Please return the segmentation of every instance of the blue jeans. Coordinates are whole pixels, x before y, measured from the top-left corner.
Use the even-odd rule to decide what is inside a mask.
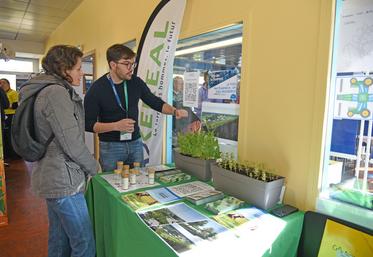
[[[85,199],[83,193],[77,193],[79,194],[60,198],[52,198],[46,199],[49,221],[48,257],[95,257],[95,243],[93,235],[93,231]]]
[[[112,171],[116,169],[116,165],[117,161],[122,161],[126,164],[131,165],[135,162],[139,162],[142,167],[144,161],[143,148],[143,143],[141,137],[139,139],[132,141],[108,142],[100,141],[100,163],[103,171]]]

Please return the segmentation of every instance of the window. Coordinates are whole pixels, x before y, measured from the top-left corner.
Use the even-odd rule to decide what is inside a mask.
[[[338,0],[337,4],[333,51],[332,73],[327,120],[327,129],[321,192],[318,202],[317,208],[321,211],[358,224],[371,228],[373,227],[373,139],[372,134],[373,126],[373,2],[366,0]]]
[[[8,61],[0,60],[0,71],[13,72],[27,72],[31,73],[34,71],[33,68],[33,61],[17,60],[10,60]]]
[[[201,129],[203,130],[214,131],[215,135],[218,139],[221,150],[225,152],[231,152],[237,157],[237,144],[239,113],[239,92],[242,50],[242,24],[237,24],[199,35],[189,38],[179,40],[176,48],[173,73],[173,88],[170,92],[174,107],[186,109],[189,114],[188,119],[178,120],[173,119],[172,132],[172,143],[173,147],[177,147],[177,133],[195,132]]]
[[[124,45],[131,49],[131,50],[135,51],[137,46],[137,44],[136,39],[135,39],[128,41],[122,44]]]

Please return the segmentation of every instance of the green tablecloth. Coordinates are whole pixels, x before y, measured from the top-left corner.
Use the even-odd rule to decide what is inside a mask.
[[[169,247],[149,228],[143,223],[134,211],[123,202],[120,197],[122,195],[112,187],[103,179],[98,175],[93,177],[88,187],[86,198],[91,218],[94,228],[95,237],[96,241],[97,257],[171,257],[178,255]],[[282,219],[287,223],[285,227],[267,252],[263,256],[291,257],[296,255],[297,248],[302,228],[304,212],[297,212]],[[212,216],[202,208],[197,209],[207,216]],[[248,248],[248,257],[250,252]]]

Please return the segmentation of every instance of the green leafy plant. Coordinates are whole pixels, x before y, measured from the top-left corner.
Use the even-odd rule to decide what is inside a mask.
[[[178,141],[180,152],[181,154],[189,156],[206,160],[216,159],[220,157],[220,151],[217,139],[212,132],[206,132],[202,131],[197,133],[184,133],[186,134],[180,133],[178,135]]]
[[[246,161],[242,162],[241,163],[234,159],[233,153],[222,153],[221,158],[217,159],[217,165],[222,168],[225,169],[259,180],[266,182],[270,182],[282,178],[274,173],[274,171],[267,168],[265,166],[263,163],[250,162]]]

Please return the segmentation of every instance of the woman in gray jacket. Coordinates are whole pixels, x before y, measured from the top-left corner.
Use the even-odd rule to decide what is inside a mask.
[[[89,151],[84,142],[84,113],[82,100],[72,87],[79,86],[83,73],[81,66],[82,52],[73,46],[58,45],[51,48],[43,59],[41,64],[46,73],[33,78],[20,89],[20,102],[29,95],[35,93],[41,85],[48,83],[49,85],[40,91],[36,98],[34,107],[35,131],[38,141],[49,145],[43,158],[36,162],[32,172],[31,182],[34,193],[46,200],[48,210],[49,226],[48,256],[85,257],[95,257],[95,246],[92,228],[85,199],[83,194],[87,178],[96,174],[100,167]]]

